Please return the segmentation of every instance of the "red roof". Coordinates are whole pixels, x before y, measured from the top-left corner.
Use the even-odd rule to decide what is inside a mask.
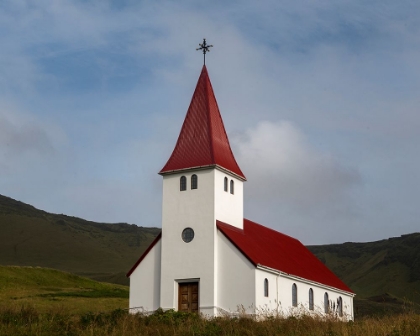
[[[244,219],[244,225],[242,230],[227,224],[217,221],[217,227],[243,255],[247,257],[249,261],[256,266],[261,265],[289,274],[330,286],[345,291],[352,293],[351,289],[347,286],[318,259],[298,240],[246,219]]]
[[[204,64],[180,133],[175,147],[168,161],[159,173],[162,174],[180,170],[203,167],[213,167],[218,166],[227,170],[233,173],[244,180],[246,179],[238,165],[233,155],[218,106],[209,77],[206,67]]]

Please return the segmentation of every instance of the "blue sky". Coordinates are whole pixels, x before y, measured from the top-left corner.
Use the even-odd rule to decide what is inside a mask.
[[[207,66],[236,159],[248,179],[245,186],[245,217],[300,239],[304,244],[316,244],[370,241],[420,231],[420,158],[419,154],[420,134],[420,3],[413,1],[233,1],[198,2],[194,1],[6,1],[0,4],[0,193],[48,211],[104,222],[127,222],[145,226],[161,226],[161,178],[157,173],[166,162],[174,146],[202,66],[202,55],[194,50],[205,36],[213,47],[207,58]]]

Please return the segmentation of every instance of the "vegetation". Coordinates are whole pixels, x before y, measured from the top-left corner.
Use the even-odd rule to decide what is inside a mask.
[[[246,317],[232,318],[225,317],[209,319],[204,319],[197,315],[171,311],[166,312],[158,311],[151,316],[128,314],[128,287],[124,286],[98,282],[68,273],[51,269],[27,267],[10,267],[0,266],[0,335],[141,335],[314,335],[332,336],[337,335],[361,335],[365,336],[376,335],[420,335],[420,314],[416,314],[410,305],[404,305],[400,315],[382,306],[382,316],[363,317],[349,323],[341,322],[332,317],[325,319],[306,316],[289,318],[268,318],[263,321],[257,321]]]
[[[108,311],[116,309],[124,309],[128,307],[128,299],[129,291],[128,287],[119,285],[99,282],[72,274],[56,270],[44,268],[0,266],[0,297],[1,307],[30,307],[39,314],[54,311],[68,311],[74,313],[85,313],[93,311]]]
[[[263,335],[320,335],[324,336],[343,335],[365,336],[376,335],[408,336],[420,334],[420,315],[409,313],[383,318],[367,318],[348,323],[338,321],[333,318],[327,320],[305,316],[298,318],[272,318],[260,321],[245,317],[235,318],[222,317],[206,320],[197,315],[171,311],[165,312],[159,311],[150,316],[138,315],[131,315],[125,310],[115,310],[105,313],[90,313],[74,314],[58,311],[49,311],[41,314],[31,306],[23,306],[21,307],[7,307],[0,308],[0,335],[131,335]]]
[[[385,301],[389,303],[393,300],[397,300],[401,303],[408,301],[420,304],[420,233],[414,233],[399,237],[368,243],[352,243],[318,246],[310,246],[309,249],[349,286],[357,294],[359,298],[372,299],[371,301]]]
[[[37,209],[30,205],[0,195],[0,265],[36,266],[54,268],[99,280],[128,285],[128,279],[124,276],[158,233],[161,229],[155,228],[146,228],[122,223],[116,224],[97,223],[70,216],[53,214]]]
[[[147,228],[122,223],[116,224],[95,223],[78,218],[54,214],[39,210],[30,205],[0,195],[0,265],[38,266],[58,269],[105,282],[128,285],[127,272],[160,231],[158,228]],[[357,294],[355,302],[355,316],[378,316],[405,313],[407,306],[416,311],[420,311],[420,232],[376,242],[364,243],[350,243],[309,247],[309,249],[349,286]],[[75,301],[74,307],[78,306],[78,300],[84,299],[92,303],[92,296],[99,300],[106,295],[102,292],[91,289],[77,294],[71,287],[66,289],[60,289],[60,293],[41,291],[31,298],[37,310],[41,299],[59,304],[64,298]],[[121,304],[123,294],[111,293],[116,308],[126,308],[128,304]],[[26,302],[27,298],[22,294],[23,299],[16,295],[15,303]]]

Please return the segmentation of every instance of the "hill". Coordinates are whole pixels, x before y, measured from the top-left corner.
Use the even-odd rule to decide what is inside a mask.
[[[37,266],[57,269],[89,277],[96,280],[123,284],[128,284],[126,273],[159,232],[160,228],[148,228],[122,223],[113,224],[97,223],[70,216],[49,213],[35,208],[30,205],[0,195],[0,265]],[[401,311],[407,300],[420,304],[420,232],[370,243],[348,243],[307,247],[357,294],[356,309],[360,309],[363,314],[378,310]]]
[[[125,309],[128,305],[128,287],[119,285],[99,282],[72,274],[56,270],[36,267],[0,266],[0,300],[2,308],[9,307],[24,307],[29,305],[35,308],[40,312],[66,309],[73,313],[79,313],[93,311],[110,311],[114,309]]]
[[[35,266],[53,268],[104,281],[112,281],[116,283],[128,284],[125,274],[160,231],[158,228],[148,228],[122,223],[111,224],[91,222],[79,218],[45,212],[25,203],[0,195],[0,265]]]
[[[388,300],[392,297],[420,304],[420,233],[414,233],[379,241],[364,243],[351,243],[317,246],[309,246],[308,248],[352,289],[362,299],[370,298],[374,301]]]

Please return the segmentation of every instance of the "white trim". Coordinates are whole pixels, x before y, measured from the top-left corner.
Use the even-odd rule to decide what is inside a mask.
[[[217,164],[209,164],[211,165],[198,166],[173,170],[162,172],[157,173],[162,176],[167,175],[176,174],[185,171],[203,170],[208,169],[214,168],[230,175],[242,181],[248,181],[243,177],[221,166]]]
[[[260,264],[257,264],[256,268],[273,274],[280,275],[281,275],[287,278],[295,280],[300,281],[307,284],[314,285],[331,290],[336,291],[334,292],[340,293],[354,297],[357,296],[355,295],[357,294],[346,291],[330,286],[314,281],[310,280],[297,276],[286,273]]]

